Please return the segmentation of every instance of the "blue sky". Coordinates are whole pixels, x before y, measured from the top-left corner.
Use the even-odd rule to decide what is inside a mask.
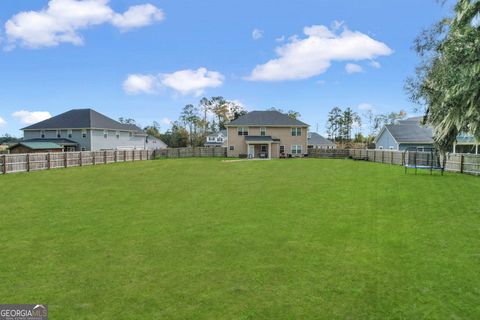
[[[199,102],[200,97],[220,95],[240,102],[250,110],[276,107],[300,111],[304,121],[324,132],[327,112],[334,106],[351,107],[359,113],[369,105],[375,112],[406,111],[412,114],[413,106],[408,100],[403,89],[404,79],[413,73],[418,60],[411,48],[414,39],[420,31],[445,15],[450,7],[441,7],[433,0],[365,0],[229,1],[89,0],[79,5],[75,0],[2,0],[0,4],[0,134],[8,133],[20,136],[19,128],[30,122],[74,108],[93,108],[113,118],[132,117],[144,126],[158,120],[164,130],[168,128],[168,119],[175,120],[184,104]]]

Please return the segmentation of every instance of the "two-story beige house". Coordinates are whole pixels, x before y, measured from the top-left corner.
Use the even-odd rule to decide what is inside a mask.
[[[227,153],[228,157],[238,157],[245,156],[249,158],[277,158],[282,155],[296,157],[301,157],[307,153],[308,137],[308,129],[309,125],[296,119],[291,118],[285,114],[275,111],[252,111],[245,115],[240,117],[226,125],[228,142]]]

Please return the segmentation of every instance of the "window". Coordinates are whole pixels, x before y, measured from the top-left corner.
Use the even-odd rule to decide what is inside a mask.
[[[108,138],[108,131],[106,130],[104,130],[103,133],[104,138]]]
[[[86,138],[87,136],[87,132],[84,128],[82,131],[82,138]]]
[[[61,138],[61,131],[60,130],[56,130],[56,136],[57,138]]]
[[[281,153],[285,153],[285,146],[281,145],[279,149],[280,151],[279,152]]]
[[[420,152],[424,152],[424,150],[425,152],[424,147],[417,147],[417,151]]]
[[[86,149],[87,148],[83,147],[82,146],[81,151],[86,151]]]
[[[267,145],[261,145],[261,152],[267,152]]]
[[[302,146],[300,145],[293,145],[291,149],[291,153],[294,155],[301,155],[302,153]]]
[[[390,146],[389,149],[392,150],[395,148],[392,146]]]
[[[133,137],[133,133],[131,132],[129,132],[129,137]]]
[[[231,146],[229,146],[229,150],[233,151],[235,149],[233,145]]]
[[[215,137],[208,137],[208,141],[210,142],[214,142],[215,141]]]
[[[45,131],[43,130],[41,130],[40,135],[41,133],[41,138],[45,138]]]
[[[264,127],[260,128],[260,134],[261,136],[265,136],[266,134],[266,129],[267,128]]]
[[[383,146],[379,146],[379,149],[382,150],[383,148]]]
[[[293,128],[292,129],[292,136],[301,136],[301,128],[297,127]]]
[[[116,138],[119,139],[120,137],[120,132],[118,131],[116,131]],[[147,140],[147,142],[148,142],[148,141]]]
[[[222,137],[218,137],[217,140],[217,142],[222,142],[223,140],[223,138]]]
[[[72,138],[73,134],[73,132],[70,128],[68,131],[68,138]]]
[[[248,136],[248,128],[242,127],[238,127],[237,131],[239,136]]]

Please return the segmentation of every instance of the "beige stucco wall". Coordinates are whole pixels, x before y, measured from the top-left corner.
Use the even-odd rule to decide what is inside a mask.
[[[272,143],[272,157],[275,158],[279,157],[279,146],[281,145],[285,146],[285,151],[287,154],[291,154],[291,149],[293,145],[302,145],[302,153],[307,153],[307,135],[308,127],[301,127],[302,131],[301,136],[291,136],[291,126],[288,127],[266,127],[266,135],[269,136],[280,139],[280,143]],[[241,154],[247,154],[247,145],[245,141],[245,136],[239,136],[237,132],[237,127],[227,127],[228,136],[228,140],[227,156],[232,157],[237,157]],[[260,136],[260,127],[249,127],[249,136]],[[230,150],[230,146],[234,146],[234,150]]]

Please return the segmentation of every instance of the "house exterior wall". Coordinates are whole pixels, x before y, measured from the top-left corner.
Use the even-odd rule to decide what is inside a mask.
[[[77,142],[79,145],[79,152],[83,147],[87,151],[91,151],[91,138],[90,129],[86,129],[87,133],[85,138],[83,138],[81,129],[72,129],[72,136],[73,137],[69,138],[68,133],[68,129],[59,130],[62,138],[65,138]],[[42,130],[24,130],[24,139],[32,139],[41,138],[41,134]],[[56,134],[57,130],[43,130],[45,133],[45,138],[50,139],[54,139],[58,138]]]
[[[395,150],[399,150],[399,146],[391,134],[387,129],[384,129],[381,133],[377,140],[375,144],[375,148],[378,149],[387,149],[385,150],[391,149],[392,146],[394,151]]]
[[[146,140],[145,147],[146,149],[151,150],[167,148],[168,146],[162,141],[153,137],[148,137]]]
[[[301,136],[291,136],[291,129],[296,126],[280,127],[272,127],[266,126],[266,131],[265,135],[270,136],[273,138],[280,139],[280,142],[272,143],[272,157],[277,158],[279,157],[279,146],[285,146],[285,153],[291,154],[292,145],[301,145],[303,154],[307,153],[307,149],[308,127],[304,126],[299,128],[302,128]],[[260,136],[260,127],[256,126],[255,127],[245,126],[229,126],[227,130],[228,134],[228,140],[227,157],[239,157],[240,154],[247,154],[247,144],[245,141],[245,136],[239,136],[237,132],[237,127],[248,127],[248,132],[249,136]],[[230,146],[234,146],[234,150],[230,150]]]
[[[144,149],[146,136],[140,136],[132,135],[130,138],[130,131],[119,131],[120,135],[117,139],[116,130],[107,130],[107,138],[104,137],[104,130],[92,129],[91,132],[91,151],[107,150],[124,149]]]

